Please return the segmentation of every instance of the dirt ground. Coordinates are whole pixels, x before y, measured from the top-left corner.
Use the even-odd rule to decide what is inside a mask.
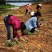
[[[22,41],[19,41],[22,43],[20,45],[16,44],[10,47],[5,46],[1,45],[5,42],[7,38],[5,37],[7,37],[6,34],[6,30],[3,20],[5,15],[10,14],[10,11],[5,14],[4,13],[1,17],[0,15],[0,52],[52,52],[52,4],[42,4],[42,11],[41,9],[42,17],[45,19],[42,21],[41,22],[43,25],[44,26],[39,28],[39,33],[38,33],[34,35],[29,35],[27,36],[29,40],[27,43],[26,43]],[[16,15],[18,14],[15,13],[14,15],[20,16],[18,18],[22,21],[26,22],[30,17],[28,16],[30,15],[26,15],[25,17],[24,13]],[[19,12],[20,11],[25,12],[25,7],[27,6],[23,6],[22,8],[21,6],[19,10],[10,10],[13,12]],[[34,10],[36,13],[36,8],[35,10],[36,5],[32,5],[33,12]]]

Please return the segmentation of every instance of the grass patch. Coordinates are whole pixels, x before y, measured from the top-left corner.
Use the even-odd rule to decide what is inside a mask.
[[[0,14],[0,15],[4,14],[9,11],[9,9],[7,10],[5,9],[1,11]]]
[[[13,7],[16,7],[13,5],[0,5],[0,9],[5,9]]]
[[[7,39],[4,45],[10,47],[13,45],[17,44],[20,45],[22,43],[18,41],[9,41]]]
[[[5,13],[9,11],[10,9],[9,8],[13,7],[17,7],[13,5],[0,5],[0,15]]]
[[[32,33],[27,30],[24,30],[24,33],[28,35],[34,35],[38,33],[37,31],[36,33],[36,31]]]

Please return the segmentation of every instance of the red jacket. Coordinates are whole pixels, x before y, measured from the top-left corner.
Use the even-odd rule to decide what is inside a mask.
[[[15,29],[19,29],[20,27],[20,25],[21,23],[19,19],[18,20],[16,16],[11,16],[8,20],[8,24],[10,25]]]

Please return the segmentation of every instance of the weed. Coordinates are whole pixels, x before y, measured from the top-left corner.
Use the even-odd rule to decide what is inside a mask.
[[[8,9],[3,9],[2,11],[1,9],[0,15],[1,15],[9,11],[9,9],[7,10]]]
[[[44,21],[44,18],[43,17],[39,20]]]
[[[12,46],[12,42],[7,40],[4,45],[10,47]]]
[[[19,45],[22,44],[18,41],[14,42],[12,42],[12,45],[19,44]]]

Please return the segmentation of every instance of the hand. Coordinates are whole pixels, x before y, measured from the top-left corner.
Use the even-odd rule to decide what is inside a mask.
[[[27,40],[23,37],[21,35],[20,40],[21,40],[25,42],[28,42],[28,40]]]
[[[29,41],[27,40],[29,39],[25,36],[23,36],[25,40]]]
[[[38,32],[39,31],[36,27],[35,30],[36,31]]]
[[[39,26],[42,27],[44,25],[42,24]]]

